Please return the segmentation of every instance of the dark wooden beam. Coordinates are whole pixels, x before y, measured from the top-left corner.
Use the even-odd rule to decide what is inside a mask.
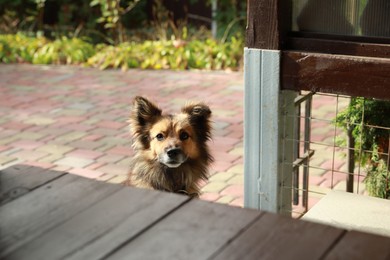
[[[246,43],[246,47],[251,48],[280,50],[284,46],[287,33],[291,27],[291,0],[248,0],[247,5],[247,18]]]
[[[281,89],[297,90],[304,90],[347,95],[356,97],[358,96],[390,100],[390,59],[337,55],[283,51],[282,56],[282,84]]]
[[[288,40],[288,48],[289,50],[309,52],[314,52],[332,54],[353,55],[358,56],[362,56],[384,58],[390,58],[390,44],[367,43],[365,42],[357,42],[341,40],[335,40],[315,38],[290,37]]]

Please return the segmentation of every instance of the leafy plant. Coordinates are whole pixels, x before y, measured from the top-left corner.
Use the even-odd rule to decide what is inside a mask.
[[[36,64],[82,64],[90,57],[95,54],[94,46],[80,39],[63,37],[54,41],[49,41],[42,37],[29,37],[22,34],[18,34],[16,35],[0,35],[0,60],[5,63],[20,62],[26,62]]]
[[[99,5],[101,9],[101,16],[97,20],[98,23],[102,23],[106,29],[110,29],[113,33],[113,35],[116,41],[121,43],[125,41],[125,34],[123,25],[121,21],[121,17],[125,14],[132,10],[137,4],[141,0],[127,0],[124,7],[121,6],[121,0],[92,0],[90,4],[91,6],[95,6]]]
[[[368,191],[371,196],[373,196],[386,199],[390,199],[390,172],[388,169],[387,162],[383,159],[382,159],[378,152],[378,148],[377,145],[374,149],[371,159],[371,162],[367,170],[368,174],[364,181],[366,185]]]
[[[100,47],[99,51],[93,57],[89,58],[87,64],[91,66],[99,67],[100,69],[113,68],[120,68],[124,70],[137,67],[144,69],[219,69],[238,69],[242,58],[243,40],[232,38],[229,43],[221,44],[214,40],[210,39],[203,41],[194,40],[186,42],[174,40],[164,41],[146,41],[142,43],[124,43],[117,46],[112,46]]]
[[[242,60],[243,39],[232,37],[230,41],[225,43],[221,43],[212,39],[208,39],[203,41],[197,40],[184,41],[180,40],[156,41],[145,41],[141,43],[131,42],[126,42],[116,46],[101,44],[95,46],[81,39],[62,37],[53,41],[50,41],[42,37],[35,38],[20,34],[16,35],[0,35],[0,60],[5,63],[16,62],[27,62],[35,64],[84,64],[102,69],[111,68],[120,68],[124,70],[131,68],[156,69],[205,69],[210,70],[215,69],[219,70],[226,69],[237,70]]]
[[[386,194],[387,191],[382,189],[384,185],[378,185],[378,180],[386,180],[385,184],[388,188],[389,179],[384,179],[383,176],[388,176],[390,164],[386,166],[389,151],[390,125],[390,102],[374,99],[352,98],[350,104],[345,110],[338,114],[335,120],[336,125],[344,129],[347,133],[349,132],[354,140],[355,158],[358,158],[359,162],[362,166],[367,166],[367,188],[371,196],[375,196],[379,194]]]
[[[5,63],[20,62],[33,62],[33,58],[35,53],[38,49],[42,47],[48,42],[45,38],[41,37],[29,37],[22,34],[17,34],[15,35],[0,35],[0,60]]]
[[[62,37],[62,38],[49,42],[37,50],[34,54],[32,62],[34,64],[82,64],[90,57],[95,53],[94,47],[90,44],[77,38],[72,38]]]

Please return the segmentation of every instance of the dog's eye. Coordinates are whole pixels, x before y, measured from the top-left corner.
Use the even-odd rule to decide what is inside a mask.
[[[189,134],[187,132],[183,132],[181,133],[180,134],[180,140],[182,140],[183,141],[188,139],[189,138]]]
[[[156,135],[156,139],[159,141],[162,141],[164,138],[163,134],[160,133]]]

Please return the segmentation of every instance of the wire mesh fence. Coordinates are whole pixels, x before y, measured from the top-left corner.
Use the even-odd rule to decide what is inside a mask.
[[[295,100],[294,131],[293,139],[286,139],[285,142],[293,143],[293,172],[284,174],[292,174],[291,190],[292,194],[292,215],[298,217],[302,215],[331,190],[344,191],[390,199],[390,158],[389,154],[390,114],[390,102],[378,100],[361,98],[352,98],[348,96],[307,92],[302,92]]]

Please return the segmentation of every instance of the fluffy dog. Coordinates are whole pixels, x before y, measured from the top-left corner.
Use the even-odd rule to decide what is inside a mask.
[[[208,106],[202,103],[195,103],[184,106],[179,114],[163,114],[161,109],[144,97],[137,96],[134,100],[129,121],[130,130],[133,140],[133,147],[136,153],[132,160],[131,167],[128,177],[127,184],[133,186],[186,194],[192,197],[199,197],[200,193],[199,181],[208,179],[208,167],[213,162],[213,158],[210,153],[207,142],[211,139],[211,123],[210,121],[211,111]]]

